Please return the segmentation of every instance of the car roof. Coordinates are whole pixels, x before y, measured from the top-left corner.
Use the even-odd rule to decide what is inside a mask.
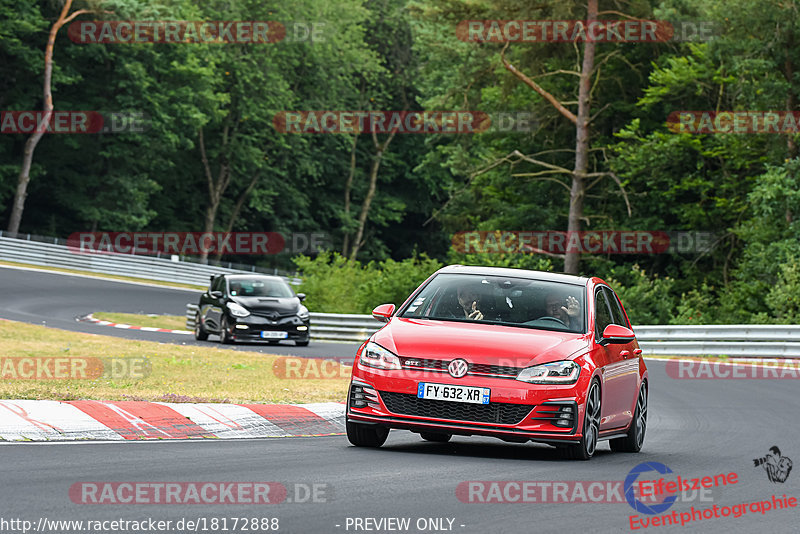
[[[476,266],[451,265],[442,268],[436,273],[485,275],[523,278],[564,283],[582,285],[586,286],[590,278],[573,275],[541,271],[507,268]]]
[[[238,280],[253,279],[264,279],[273,281],[278,280],[286,283],[286,280],[279,276],[268,275],[253,273],[255,274],[225,274],[223,275],[226,279],[234,281]]]

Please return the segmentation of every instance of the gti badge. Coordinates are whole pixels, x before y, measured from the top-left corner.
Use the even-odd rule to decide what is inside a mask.
[[[463,359],[455,359],[450,362],[448,366],[448,371],[451,376],[455,378],[460,378],[466,375],[468,370],[468,363]]]

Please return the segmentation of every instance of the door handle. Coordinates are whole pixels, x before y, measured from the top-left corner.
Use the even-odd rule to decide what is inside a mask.
[[[630,351],[626,350],[623,350],[619,352],[620,356],[624,358],[628,358],[630,355]]]
[[[634,356],[638,356],[642,354],[642,349],[638,348],[633,350],[633,354]]]

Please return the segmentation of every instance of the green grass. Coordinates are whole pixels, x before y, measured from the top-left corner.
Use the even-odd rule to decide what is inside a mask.
[[[220,349],[211,344],[207,347],[185,346],[123,339],[99,335],[71,332],[0,319],[0,399],[39,399],[62,400],[92,399],[99,400],[132,400],[190,402],[273,403],[295,403],[343,401],[347,390],[349,370],[336,368],[335,378],[286,379],[278,376],[283,357],[258,353]],[[20,362],[14,358],[48,358],[69,357],[95,362],[94,358],[133,358],[148,365],[151,373],[139,378],[126,376],[89,379],[43,380],[9,378],[8,366]],[[316,364],[320,360],[310,361],[303,359],[304,363]]]

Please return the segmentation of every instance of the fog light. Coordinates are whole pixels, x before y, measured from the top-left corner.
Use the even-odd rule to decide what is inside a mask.
[[[297,329],[299,331],[304,331],[308,330],[308,327],[306,326],[298,326]]]
[[[351,390],[351,395],[350,399],[352,407],[357,408],[363,408],[367,407],[367,403],[364,399],[364,392],[362,386],[353,386]]]
[[[236,326],[237,329],[241,329],[244,330],[248,329],[248,325],[238,324]]]

